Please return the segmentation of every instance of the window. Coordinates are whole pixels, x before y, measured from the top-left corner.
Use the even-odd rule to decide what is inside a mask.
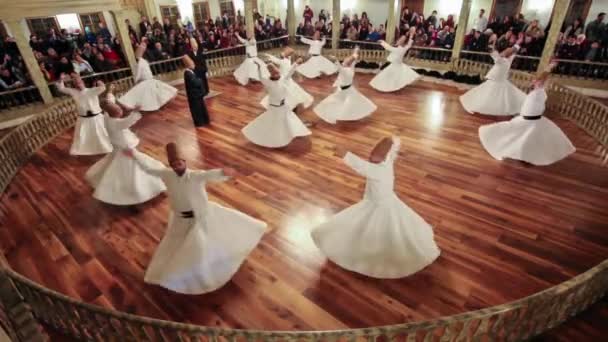
[[[179,11],[177,6],[160,6],[161,14],[164,21],[164,18],[169,18],[171,24],[177,27],[181,27],[182,26],[178,25],[180,16]]]
[[[522,5],[522,0],[494,0],[492,9],[490,12],[490,16],[504,18],[506,15],[512,18],[520,13]],[[486,9],[486,18],[488,18],[487,11]],[[474,14],[478,16],[478,13]]]
[[[102,13],[100,12],[96,12],[98,13],[89,13],[81,14],[79,15],[82,28],[86,31],[87,26],[89,28],[90,32],[97,33],[99,30],[99,24],[101,23],[105,24],[105,21]]]
[[[40,18],[31,18],[27,19],[27,23],[31,33],[35,34],[40,38],[45,39],[49,34],[50,29],[55,29],[56,32],[59,33],[59,26],[55,17],[42,17]]]
[[[222,17],[224,13],[227,12],[229,18],[234,18],[235,16],[235,9],[234,4],[232,0],[221,0],[220,3],[220,9]]]
[[[592,0],[574,0],[570,2],[570,8],[567,14],[564,22],[564,26],[572,25],[574,21],[578,19],[582,19],[582,24],[585,25],[585,19],[588,16]]]
[[[203,2],[201,2],[193,3],[193,7],[194,17],[195,26],[199,29],[203,28],[204,24],[210,17],[210,12],[209,5],[207,1]]]

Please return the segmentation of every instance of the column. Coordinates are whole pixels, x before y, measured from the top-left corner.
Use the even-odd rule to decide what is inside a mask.
[[[244,12],[246,26],[247,34],[252,36],[253,37],[255,32],[254,30],[255,24],[254,26],[253,13],[253,0],[245,0],[244,3],[244,8],[245,14]]]
[[[18,20],[8,20],[4,22],[14,37],[20,53],[28,70],[31,80],[38,89],[44,103],[53,103],[53,97],[49,89],[48,84],[43,74],[40,69],[39,64],[34,56],[33,52],[29,44],[29,38],[24,31],[24,19]]]
[[[389,44],[393,44],[395,40],[395,33],[400,19],[401,9],[401,0],[388,0],[389,4],[387,24],[386,27],[386,40]]]
[[[146,15],[150,21],[151,22],[152,22],[153,17],[158,17],[160,22],[162,22],[161,14],[160,11],[160,7],[156,5],[156,1],[147,0],[143,0],[144,4],[145,12],[142,12],[142,15]],[[138,23],[132,23],[134,25]]]
[[[464,42],[464,38],[466,34],[467,24],[469,19],[471,8],[472,0],[463,0],[459,16],[456,33],[454,45],[452,49],[452,55],[451,59],[452,61],[459,58],[461,52],[463,47]]]
[[[340,4],[340,0],[333,0],[332,15],[332,49],[336,51],[339,47],[340,31],[341,13]]]
[[[551,26],[547,35],[545,44],[538,67],[537,71],[542,71],[548,66],[551,59],[554,55],[555,48],[560,31],[568,11],[570,4],[571,0],[556,0],[554,6],[553,14],[551,20]]]
[[[134,52],[129,35],[128,27],[125,22],[126,18],[127,18],[122,10],[117,10],[115,11],[111,11],[115,24],[118,36],[120,39],[122,49],[125,57],[131,70],[134,76],[137,69],[137,64]]]
[[[295,39],[297,23],[296,21],[295,10],[295,5],[294,0],[287,0],[287,24],[288,34],[290,37],[290,43],[295,43]]]

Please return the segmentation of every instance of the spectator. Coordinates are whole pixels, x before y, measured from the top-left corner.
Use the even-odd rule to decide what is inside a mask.
[[[100,52],[98,52],[92,64],[95,72],[105,72],[110,71],[115,67],[109,61],[105,59],[104,55]]]
[[[567,37],[571,35],[577,36],[584,33],[582,22],[583,21],[579,18],[580,19],[575,19],[575,21],[565,29],[564,34]]]
[[[56,74],[66,73],[67,74],[74,72],[74,68],[66,56],[62,56],[59,61],[59,62],[54,69]]]
[[[98,24],[99,26],[99,30],[97,34],[98,40],[100,36],[102,38],[103,38],[104,43],[108,44],[111,42],[112,36],[110,32],[102,21]]]
[[[94,73],[94,72],[93,68],[89,62],[85,60],[82,56],[76,53],[73,58],[73,62],[72,63],[74,72],[82,76]]]
[[[601,41],[604,35],[606,35],[606,24],[603,22],[606,15],[604,11],[598,14],[596,19],[588,24],[585,33],[588,39],[593,42],[597,41]]]
[[[484,32],[486,29],[488,24],[488,20],[487,19],[484,15],[485,14],[485,10],[481,8],[479,16],[475,19],[474,23],[474,27],[476,31],[480,32]]]
[[[148,33],[152,33],[152,27],[146,16],[142,16],[139,25],[140,33],[140,37],[145,37]]]
[[[314,16],[314,13],[311,8],[310,8],[307,4],[303,13],[304,22],[305,24],[309,23],[312,24],[312,20]]]
[[[428,17],[426,21],[427,25],[432,25],[434,29],[437,25],[437,11],[434,10],[430,16]]]
[[[0,90],[4,91],[9,90],[11,90],[19,87],[25,84],[26,83],[15,76],[8,68],[0,68]]]

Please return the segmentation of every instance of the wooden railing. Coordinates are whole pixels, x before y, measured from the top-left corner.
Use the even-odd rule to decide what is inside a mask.
[[[359,340],[376,341],[470,341],[516,341],[528,339],[556,326],[589,307],[608,292],[608,259],[588,271],[556,286],[513,302],[476,311],[425,321],[370,328],[327,331],[265,331],[230,329],[199,326],[147,318],[116,311],[81,302],[46,288],[27,279],[0,263],[0,300],[5,324],[18,341],[44,341],[45,337],[40,327],[40,323],[78,340],[113,341],[351,341]],[[75,106],[71,99],[62,99],[54,105],[16,128],[0,140],[0,191],[4,191],[18,171],[36,151],[74,124],[76,117]],[[572,120],[596,139],[605,149],[608,145],[608,108],[554,82],[549,87],[549,110]],[[236,66],[234,57],[228,56],[210,61],[210,75],[222,75]],[[451,70],[460,73],[487,71],[488,65],[466,60],[458,60],[450,65]],[[530,84],[531,74],[514,71],[512,78],[517,85],[524,89]],[[132,87],[132,77],[117,80],[117,93]],[[362,54],[362,58],[378,59],[383,51],[371,50]],[[337,54],[347,54],[351,50],[338,50]],[[335,53],[328,49],[327,54]]]
[[[540,57],[520,55],[516,55],[513,61],[511,68],[515,70],[519,70],[523,71],[534,72],[538,69],[538,66],[540,61]],[[486,52],[473,51],[463,50],[460,54],[460,58],[477,62],[492,64],[494,63],[490,53]]]
[[[26,106],[30,106],[38,103],[42,103],[42,99],[40,95],[39,91],[36,86],[28,86],[24,87],[0,92],[0,113],[6,111],[18,109]]]

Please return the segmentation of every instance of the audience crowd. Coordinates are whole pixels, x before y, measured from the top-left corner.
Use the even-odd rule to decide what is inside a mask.
[[[150,22],[146,17],[142,17],[137,31],[128,23],[131,42],[135,47],[142,40],[148,43],[147,60],[152,61],[181,56],[190,49],[189,38],[193,37],[197,39],[200,47],[208,51],[233,47],[240,44],[236,36],[238,33],[241,37],[246,38],[246,28],[244,18],[238,10],[236,16],[229,16],[227,12],[214,20],[210,19],[196,27],[191,23],[185,26],[172,24],[166,17],[161,24],[156,17]],[[255,37],[257,41],[280,37],[286,35],[287,31],[280,19],[269,16],[264,17],[254,10],[255,32]]]
[[[108,71],[127,66],[118,38],[113,36],[102,22],[94,33],[88,26],[84,32],[50,29],[46,36],[30,35],[30,44],[42,72],[48,81],[56,81],[61,73],[84,75]],[[127,19],[131,43],[134,47],[144,40],[147,44],[146,59],[151,62],[181,56],[190,50],[189,37],[195,37],[199,42],[199,47],[209,51],[232,47],[240,44],[235,34],[246,37],[245,19],[238,10],[236,16],[223,15],[199,24],[175,25],[167,17],[161,22],[155,17],[150,21],[144,16],[135,28]],[[523,40],[518,55],[537,57],[541,55],[551,23],[543,28],[536,19],[528,20],[522,15],[487,18],[483,8],[474,20],[473,28],[464,37],[464,50],[476,52],[489,52],[495,49],[501,51],[514,45],[519,38]],[[605,13],[599,13],[596,19],[585,26],[583,20],[576,20],[570,25],[564,25],[556,49],[556,56],[561,59],[567,59],[597,62],[608,62],[608,26],[605,22]],[[457,28],[455,15],[440,18],[434,10],[429,16],[411,11],[406,6],[402,11],[396,32],[396,37],[407,33],[412,27],[416,28],[414,46],[452,49]],[[0,92],[31,84],[25,65],[12,37],[4,37],[0,42]],[[375,42],[386,39],[385,23],[372,23],[365,11],[360,14],[343,15],[339,23],[340,40]],[[320,10],[316,16],[312,8],[306,6],[296,33],[303,36],[312,36],[316,30],[329,38],[332,34],[334,23],[328,11]],[[264,16],[254,10],[255,38],[259,41],[287,35],[287,23],[268,15]]]

